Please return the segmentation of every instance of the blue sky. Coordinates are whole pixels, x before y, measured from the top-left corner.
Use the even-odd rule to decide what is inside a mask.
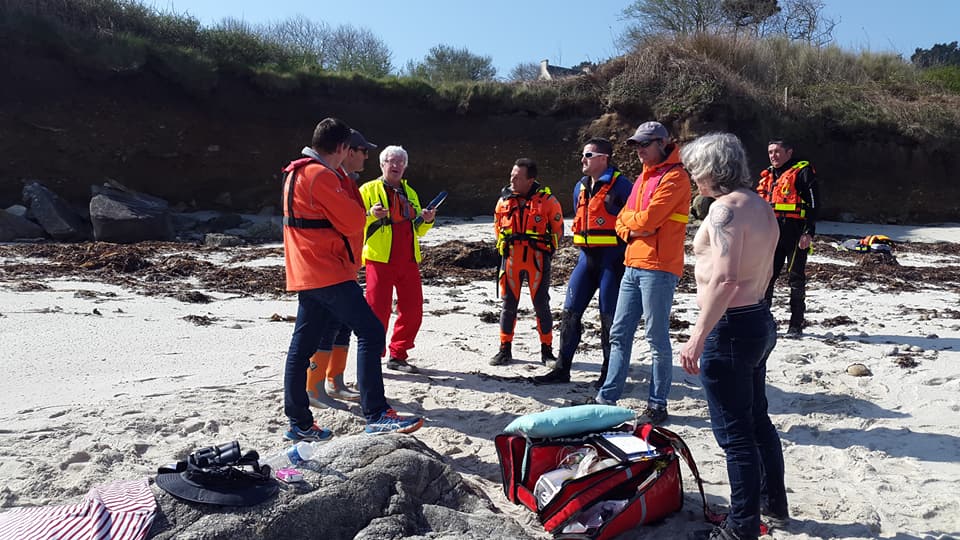
[[[277,21],[299,14],[335,26],[349,24],[368,28],[385,42],[393,53],[393,66],[402,68],[408,60],[421,60],[432,45],[443,44],[467,48],[475,54],[491,56],[500,76],[505,78],[519,62],[537,62],[547,58],[552,65],[569,66],[585,61],[601,61],[619,54],[618,39],[626,25],[619,16],[630,0],[596,0],[592,2],[564,0],[482,0],[478,2],[458,0],[408,0],[404,2],[373,0],[350,2],[275,0],[142,0],[145,4],[194,16],[207,26],[228,16],[254,23]],[[840,22],[834,32],[835,43],[844,48],[855,51],[896,52],[909,59],[915,48],[960,40],[960,0],[826,0],[825,14]]]

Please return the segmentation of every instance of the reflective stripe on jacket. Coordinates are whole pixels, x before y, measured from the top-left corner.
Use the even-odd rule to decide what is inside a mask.
[[[497,237],[497,249],[501,256],[508,255],[511,246],[516,243],[525,243],[537,250],[551,253],[556,250],[563,233],[563,225],[562,208],[548,187],[543,187],[538,183],[534,183],[529,194],[523,195],[512,193],[509,187],[504,188],[495,210],[494,226]]]
[[[365,183],[360,188],[360,192],[367,214],[363,237],[364,239],[362,254],[363,262],[370,261],[385,263],[389,262],[392,242],[392,227],[411,227],[413,231],[414,255],[417,263],[421,262],[422,257],[418,238],[423,236],[434,226],[433,222],[428,223],[424,221],[415,226],[413,220],[422,213],[422,208],[417,193],[409,185],[407,179],[401,179],[401,185],[404,194],[414,209],[414,215],[407,219],[397,222],[392,222],[389,217],[380,220],[369,214],[370,208],[379,202],[390,211],[389,201],[382,177]]]
[[[578,198],[576,202],[576,212],[572,226],[573,244],[580,247],[605,247],[617,245],[619,241],[615,229],[616,216],[623,206],[623,201],[613,201],[615,188],[615,184],[619,181],[629,181],[616,169],[608,182],[604,182],[598,190],[591,196],[585,183],[590,181],[590,177],[585,177],[581,180]]]
[[[689,176],[680,162],[677,145],[670,145],[668,155],[664,161],[654,166],[645,165],[626,204],[617,217],[616,228],[618,236],[626,242],[625,265],[636,268],[665,271],[682,276],[684,257],[684,245],[692,190]],[[629,236],[631,230],[638,231],[647,235],[633,237]]]
[[[353,183],[344,176],[309,157],[292,162],[283,170],[286,174],[283,190],[283,211],[285,225],[283,229],[286,287],[290,291],[301,291],[319,288],[357,279],[357,273],[364,222],[364,210],[345,182]]]
[[[783,217],[793,219],[806,219],[808,201],[805,201],[797,188],[797,179],[801,170],[811,164],[807,161],[799,161],[775,178],[775,172],[772,167],[762,171],[760,181],[757,187],[757,193],[769,203],[778,217]]]

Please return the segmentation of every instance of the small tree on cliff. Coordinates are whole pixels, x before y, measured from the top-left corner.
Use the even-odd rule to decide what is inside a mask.
[[[511,71],[508,80],[512,82],[534,81],[539,79],[540,71],[540,65],[535,62],[520,62]]]
[[[385,77],[392,71],[391,52],[385,43],[367,28],[357,28],[351,25],[341,25],[330,34],[328,41],[325,69],[344,72],[351,71],[360,73],[373,77]]]
[[[496,69],[492,64],[492,57],[475,55],[465,48],[455,48],[451,46],[440,44],[430,49],[423,61],[416,63],[412,61],[408,62],[406,69],[407,75],[424,79],[434,83],[458,81],[472,81],[491,80],[496,77]]]

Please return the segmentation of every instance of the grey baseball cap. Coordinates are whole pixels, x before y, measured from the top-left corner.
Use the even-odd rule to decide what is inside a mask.
[[[364,136],[359,132],[351,128],[351,133],[348,145],[351,148],[355,148],[376,149],[378,146],[366,140]]]
[[[661,123],[654,121],[649,121],[640,125],[637,129],[634,135],[627,140],[627,144],[632,144],[644,142],[651,140],[660,139],[665,140],[669,138],[669,134],[666,128]]]

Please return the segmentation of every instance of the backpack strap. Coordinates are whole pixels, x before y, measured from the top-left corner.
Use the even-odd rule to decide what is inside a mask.
[[[710,524],[719,525],[727,515],[715,512],[710,509],[706,500],[703,483],[691,452],[685,442],[675,433],[665,428],[649,424],[645,424],[640,427],[640,436],[649,443],[648,439],[653,432],[666,439],[677,454],[681,456],[692,473],[697,483],[702,502],[704,517]]]

